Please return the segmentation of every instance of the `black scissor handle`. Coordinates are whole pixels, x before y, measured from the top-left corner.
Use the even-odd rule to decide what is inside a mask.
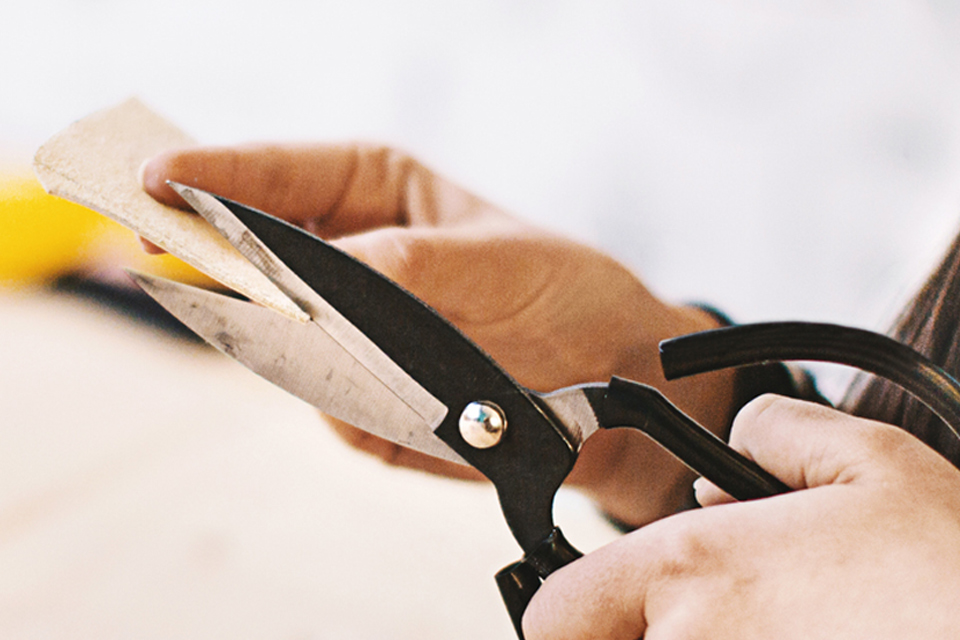
[[[767,362],[800,360],[825,362],[851,366],[882,377],[900,386],[935,413],[960,439],[960,383],[941,368],[911,348],[886,336],[860,329],[831,324],[800,322],[772,322],[732,326],[683,336],[660,342],[660,354],[663,371],[668,380],[725,368],[762,364]]]
[[[635,428],[645,433],[691,468],[737,499],[744,500],[766,497],[789,491],[789,487],[729,446],[683,413],[653,387],[615,377],[606,385],[595,385],[586,393],[602,428]],[[496,582],[519,638],[523,640],[522,619],[524,612],[545,578],[557,569],[582,556],[563,536],[559,528],[554,528],[551,534],[522,560],[506,567],[496,574]]]
[[[750,459],[746,458],[681,411],[653,387],[620,378],[614,377],[610,382],[598,416],[601,427],[609,429],[629,427],[642,431],[694,471],[712,482],[737,500],[747,500],[768,497],[790,491],[789,487]]]
[[[566,540],[559,528],[555,528],[540,546],[522,560],[507,566],[497,573],[495,577],[501,595],[512,621],[519,640],[523,640],[522,617],[529,603],[545,579],[549,574],[583,555]]]
[[[819,361],[851,366],[881,376],[901,386],[938,415],[960,438],[960,383],[922,355],[893,339],[864,330],[822,323],[778,322],[735,326],[687,335],[660,343],[661,365],[668,380],[725,368],[794,360]],[[653,387],[614,377],[604,392],[601,385],[594,386],[587,395],[602,428],[632,427],[644,432],[698,473],[740,501],[789,492],[789,487],[689,418]],[[525,609],[548,574],[581,556],[555,528],[553,534],[524,559],[505,568],[495,576],[518,635],[523,640],[521,621]]]

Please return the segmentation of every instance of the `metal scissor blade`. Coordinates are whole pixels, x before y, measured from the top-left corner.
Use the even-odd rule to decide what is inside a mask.
[[[375,270],[320,239],[286,222],[246,206],[212,194],[204,194],[228,210],[234,225],[240,225],[258,243],[255,249],[234,245],[254,262],[268,251],[290,276],[284,280],[298,279],[306,286],[295,295],[299,302],[313,296],[374,344],[394,363],[453,411],[457,399],[475,400],[478,393],[500,392],[525,395],[525,391],[485,353],[430,307]],[[215,214],[222,222],[228,219],[221,209]],[[325,313],[314,320],[325,327]],[[275,271],[272,265],[265,273],[273,279]],[[287,286],[275,280],[281,288]]]
[[[601,405],[607,384],[594,383],[568,387],[544,394],[537,394],[541,401],[548,406],[559,420],[560,425],[566,432],[570,441],[578,448],[597,431],[601,428],[597,414],[597,406]]]
[[[372,434],[436,457],[464,464],[463,459],[433,434],[431,425],[377,376],[356,359],[316,323],[292,320],[269,309],[244,301],[190,286],[134,272],[129,273],[136,283],[176,317],[212,345],[266,379],[333,416]]]
[[[168,180],[167,184],[183,198],[248,260],[275,284],[294,302],[310,316],[321,316],[331,308],[243,225],[230,210],[212,195],[202,190]]]
[[[425,390],[375,344],[310,287],[282,261],[223,204],[210,193],[171,181],[170,185],[202,216],[209,222],[245,257],[275,284],[320,327],[347,352],[419,414],[434,429],[447,413],[447,407]]]
[[[313,291],[417,383],[450,410],[433,433],[496,485],[505,519],[523,550],[532,554],[554,529],[551,507],[554,494],[574,463],[576,446],[566,431],[554,422],[533,395],[510,377],[494,360],[434,310],[382,274],[326,242],[282,220],[219,196],[213,196],[229,209],[250,233]],[[479,448],[465,439],[460,429],[460,417],[476,402],[494,406],[509,423],[496,447]]]

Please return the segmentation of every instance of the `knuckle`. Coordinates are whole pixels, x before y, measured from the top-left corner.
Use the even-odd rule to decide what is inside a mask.
[[[434,244],[428,239],[421,237],[415,233],[392,230],[384,230],[380,232],[371,232],[370,239],[371,263],[385,275],[415,294],[420,294],[420,283],[432,263],[435,250]]]
[[[872,459],[884,459],[888,460],[902,457],[906,451],[913,449],[915,439],[905,431],[893,426],[876,422],[862,421],[858,427],[859,435],[864,452]]]
[[[791,414],[795,406],[795,401],[775,394],[764,394],[752,400],[742,408],[736,415],[731,429],[730,440],[731,444],[740,444],[749,439],[753,433],[762,432]]]
[[[396,209],[398,216],[397,223],[405,226],[410,224],[412,215],[411,210],[415,206],[411,204],[413,192],[425,176],[429,173],[421,163],[405,151],[389,146],[379,145],[366,148],[363,152],[368,164],[377,175],[379,183],[391,186],[383,193],[391,195],[395,202],[387,203]]]
[[[376,144],[363,146],[358,149],[359,154],[366,160],[368,165],[374,167],[383,177],[400,178],[417,169],[421,166],[419,162],[404,150],[388,145]]]
[[[349,162],[345,163],[343,175],[339,177],[338,196],[327,215],[343,215],[345,209],[348,214],[362,213],[365,208],[390,209],[397,205],[396,198],[403,193],[407,171],[418,164],[407,153],[387,145],[363,143],[355,143],[346,148]]]
[[[699,518],[675,518],[668,535],[659,537],[655,551],[658,558],[652,577],[661,582],[670,582],[682,578],[691,577],[709,571],[711,566],[717,562],[719,556],[714,548],[713,539],[704,533],[704,527],[698,526]]]
[[[419,162],[405,150],[390,146],[382,145],[378,147],[378,153],[383,160],[384,165],[402,174],[407,170],[420,166]]]
[[[734,420],[730,441],[743,445],[756,440],[762,434],[771,432],[776,428],[791,424],[808,423],[825,423],[851,419],[848,415],[831,408],[811,402],[773,394],[765,394],[756,398],[743,407]]]
[[[785,414],[793,410],[795,401],[779,395],[767,393],[759,396],[743,407],[738,416],[743,422],[754,423],[768,423],[780,421]]]

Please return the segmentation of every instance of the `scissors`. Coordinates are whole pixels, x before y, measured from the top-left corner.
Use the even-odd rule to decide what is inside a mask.
[[[789,492],[789,487],[686,416],[654,387],[619,378],[542,393],[523,388],[488,355],[430,307],[381,274],[306,231],[254,209],[196,188],[168,183],[303,312],[293,318],[242,299],[131,271],[131,276],[141,288],[206,341],[256,373],[334,417],[373,434],[430,455],[476,468],[494,484],[506,522],[524,557],[500,571],[495,578],[519,637],[523,611],[547,575],[582,556],[553,522],[552,507],[555,494],[571,470],[584,441],[601,429],[634,428],[654,439],[692,469],[741,501]],[[667,379],[724,368],[780,360],[818,360],[848,364],[892,379],[926,403],[956,431],[960,426],[960,384],[907,347],[882,336],[857,329],[809,323],[768,323],[725,328],[664,341],[659,352]]]

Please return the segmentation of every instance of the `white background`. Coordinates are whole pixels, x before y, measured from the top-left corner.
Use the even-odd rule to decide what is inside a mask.
[[[214,1],[6,0],[0,12],[0,166],[27,167],[35,147],[71,121],[135,95],[206,144],[264,140],[375,140],[402,146],[444,174],[524,217],[601,247],[619,257],[667,299],[712,301],[741,321],[811,318],[884,329],[960,224],[960,2],[899,0],[780,2],[669,0],[646,2],[429,2]],[[488,487],[466,486],[383,467],[337,443],[309,410],[225,359],[167,341],[74,302],[26,292],[0,298],[0,626],[0,636],[15,638],[263,638],[486,638],[511,636],[490,576],[517,555]],[[564,492],[557,513],[570,538],[588,550],[614,535],[582,501]]]
[[[34,148],[66,123],[135,94],[205,143],[227,143],[254,140],[376,140],[404,147],[443,173],[523,216],[601,246],[625,261],[668,299],[707,299],[744,321],[792,317],[885,327],[903,296],[929,267],[956,226],[960,192],[960,95],[957,2],[904,0],[779,3],[682,0],[653,2],[417,2],[177,1],[158,3],[111,0],[10,2],[3,11],[0,30],[0,154],[27,162]]]

